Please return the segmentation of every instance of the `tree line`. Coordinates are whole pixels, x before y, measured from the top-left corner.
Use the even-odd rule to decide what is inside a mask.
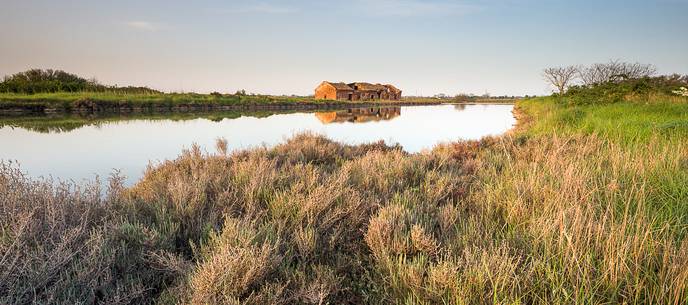
[[[630,80],[635,80],[646,79],[652,82],[665,82],[673,84],[683,84],[688,83],[688,76],[675,75],[665,76],[655,76],[657,70],[655,66],[651,64],[633,63],[624,62],[617,60],[612,60],[606,63],[597,63],[587,66],[579,65],[575,65],[560,67],[551,67],[543,70],[543,76],[546,82],[555,89],[555,93],[562,94],[566,93],[571,87],[591,87],[607,83],[618,83]]]
[[[5,76],[0,84],[0,93],[11,93],[26,94],[45,93],[68,92],[110,92],[133,93],[151,94],[162,92],[146,87],[136,87],[130,86],[124,87],[103,85],[99,83],[94,79],[88,79],[60,70],[56,70],[48,69],[44,70],[40,69],[32,69],[27,71],[17,73],[9,76]]]

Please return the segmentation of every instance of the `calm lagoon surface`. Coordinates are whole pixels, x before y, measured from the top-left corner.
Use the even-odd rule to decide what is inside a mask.
[[[263,145],[272,146],[297,133],[306,131],[324,135],[333,140],[350,144],[359,144],[383,140],[389,144],[399,143],[405,150],[412,153],[430,149],[438,143],[466,139],[478,139],[485,136],[503,134],[516,123],[512,113],[513,105],[440,105],[425,106],[358,108],[325,112],[275,113],[259,117],[249,116],[237,116],[209,119],[205,118],[167,119],[162,116],[151,119],[132,119],[97,121],[68,128],[50,128],[49,118],[42,122],[39,129],[30,124],[21,124],[6,120],[0,128],[0,162],[18,162],[22,171],[33,177],[51,177],[61,180],[73,180],[77,182],[92,180],[98,175],[103,180],[117,169],[126,177],[126,185],[132,185],[141,177],[147,165],[174,158],[195,143],[208,152],[214,152],[217,138],[225,138],[228,143],[228,150],[244,149]]]

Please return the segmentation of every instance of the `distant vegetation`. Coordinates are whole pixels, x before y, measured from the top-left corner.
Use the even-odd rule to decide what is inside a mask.
[[[505,95],[499,96],[492,96],[486,93],[482,95],[466,94],[458,94],[452,97],[447,97],[454,102],[465,103],[491,103],[489,102],[498,103],[513,103],[518,100],[524,98],[520,96],[509,96]]]
[[[450,96],[441,94],[431,97],[409,96],[401,98],[405,101],[414,102],[455,103],[483,103],[487,104],[494,103],[506,103],[510,104],[514,103],[518,100],[524,98],[519,96],[491,96],[488,94],[481,95],[467,94],[458,94],[454,96]]]
[[[657,70],[652,64],[630,63],[615,60],[605,63],[598,63],[587,66],[579,65],[547,68],[543,70],[543,76],[547,83],[555,89],[557,94],[563,94],[572,89],[576,92],[572,95],[579,95],[585,91],[590,92],[594,95],[601,94],[607,96],[611,94],[636,94],[655,93],[670,94],[682,87],[688,86],[688,75],[655,76]]]
[[[114,92],[138,94],[153,94],[162,92],[145,87],[126,87],[108,86],[100,84],[94,79],[89,80],[60,70],[55,70],[49,69],[45,70],[37,69],[33,69],[9,76],[5,76],[2,82],[0,82],[0,93],[36,94],[37,93],[76,92]]]
[[[646,100],[659,95],[664,96],[667,98],[681,96],[681,88],[688,87],[688,76],[672,75],[668,76],[663,76],[645,77],[634,79],[628,79],[584,85],[574,85],[569,87],[561,96],[565,102],[576,104],[603,104],[620,102],[626,100]]]

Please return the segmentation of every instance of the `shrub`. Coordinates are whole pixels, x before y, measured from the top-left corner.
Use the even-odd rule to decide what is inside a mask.
[[[122,222],[117,216],[118,206],[117,192],[121,189],[121,179],[113,178],[108,197],[101,196],[99,182],[81,187],[67,183],[56,183],[52,181],[30,181],[19,170],[3,162],[0,166],[0,304],[53,303],[69,304],[80,303],[134,303],[148,300],[159,291],[163,284],[170,281],[170,274],[155,267],[149,256],[156,251],[161,252],[164,248],[158,243],[159,237],[155,231],[135,223]]]
[[[107,86],[100,84],[94,79],[89,80],[60,70],[55,70],[49,69],[45,70],[37,69],[32,69],[27,71],[14,74],[10,76],[5,76],[2,82],[0,82],[0,93],[12,93],[27,94],[44,93],[67,92],[79,92],[83,91],[96,92],[113,92],[130,93],[149,94],[160,93],[159,91],[144,87],[134,87],[130,86],[126,87],[111,86]]]
[[[688,86],[688,76],[671,75],[670,76],[647,77],[636,79],[630,79],[614,82],[606,82],[597,84],[572,86],[566,93],[560,96],[566,103],[579,105],[588,104],[605,104],[621,102],[630,98],[641,97],[646,100],[649,100],[648,96],[652,94],[668,95],[672,95],[674,91],[678,90],[682,87]]]

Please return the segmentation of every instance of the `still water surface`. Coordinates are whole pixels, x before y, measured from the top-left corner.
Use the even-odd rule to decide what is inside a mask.
[[[230,150],[243,149],[265,145],[270,146],[281,142],[293,134],[308,131],[324,135],[334,140],[351,144],[357,144],[383,140],[389,144],[398,143],[408,152],[417,152],[431,148],[438,143],[464,139],[478,139],[484,136],[501,134],[511,128],[515,122],[512,113],[513,105],[440,105],[354,109],[331,112],[274,114],[264,117],[243,116],[216,120],[201,118],[183,120],[155,119],[114,120],[93,125],[87,125],[60,131],[55,129],[45,130],[14,124],[0,127],[0,160],[18,162],[22,170],[32,177],[51,176],[57,179],[78,181],[91,180],[97,175],[104,179],[116,169],[126,176],[128,185],[135,183],[142,175],[147,165],[158,163],[163,160],[176,158],[182,150],[197,142],[204,151],[214,152],[215,143],[218,138],[226,138]]]

